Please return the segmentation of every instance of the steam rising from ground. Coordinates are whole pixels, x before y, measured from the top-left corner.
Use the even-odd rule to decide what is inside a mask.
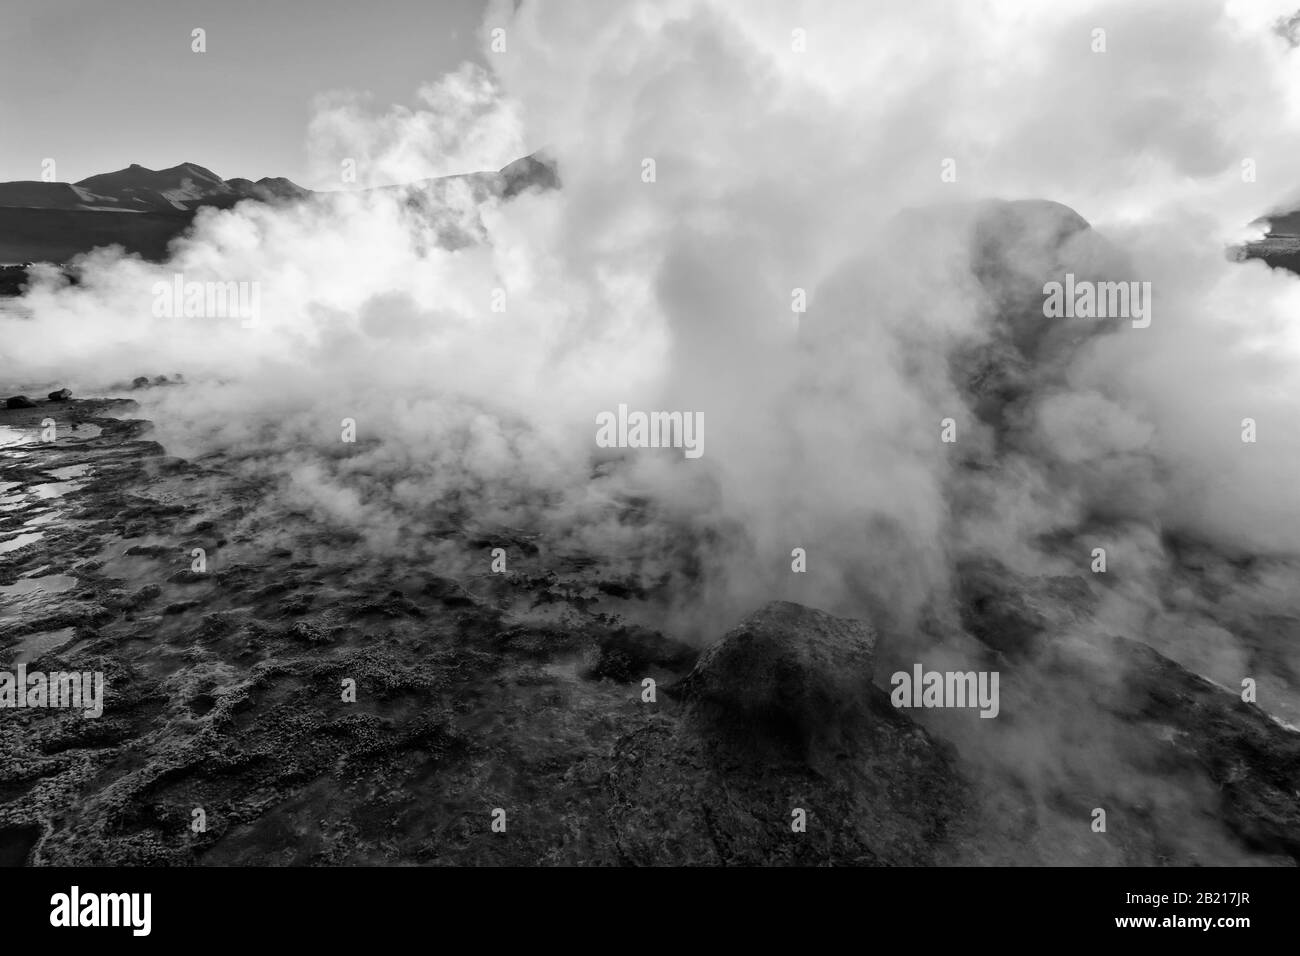
[[[590,554],[662,588],[657,619],[667,629],[702,638],[765,598],[787,596],[848,614],[869,610],[904,635],[929,603],[947,596],[954,551],[982,549],[1021,571],[1081,571],[1088,559],[1043,550],[1042,536],[1092,527],[1128,577],[1107,623],[1137,626],[1149,587],[1169,571],[1159,535],[1179,531],[1235,553],[1288,556],[1300,551],[1300,434],[1293,425],[1300,362],[1299,283],[1258,263],[1230,264],[1222,252],[1250,220],[1292,196],[1299,133],[1297,54],[1271,27],[1286,7],[1193,0],[1134,9],[1126,4],[545,3],[495,5],[483,29],[504,28],[508,48],[423,88],[418,108],[375,112],[345,93],[325,99],[309,133],[321,170],[356,157],[360,185],[499,166],[542,144],[557,161],[563,188],[483,201],[463,180],[443,188],[436,215],[404,204],[404,191],[339,194],[296,206],[206,211],[162,266],[101,250],[81,263],[82,284],[68,288],[52,272],[27,296],[34,320],[0,319],[0,352],[15,383],[56,379],[85,394],[143,373],[184,371],[189,387],[153,393],[146,410],[171,454],[225,453],[266,476],[269,498],[361,533],[375,558],[469,563],[432,537],[450,508],[489,527],[540,529],[554,548]],[[999,441],[952,373],[952,356],[996,342],[1000,303],[971,273],[971,234],[906,211],[992,198],[1047,198],[1070,205],[1111,241],[1127,271],[1156,289],[1151,328],[1122,328],[1050,356],[1060,366],[1018,414],[1018,445],[994,467]],[[646,451],[598,462],[594,416],[618,405],[705,413],[705,457]],[[233,319],[155,319],[152,284],[182,272],[187,280],[260,281],[262,321],[252,330]],[[809,574],[790,574],[793,547],[809,549]],[[340,443],[341,419],[356,419],[358,445]],[[944,417],[957,421],[958,444],[938,442]],[[1240,442],[1244,417],[1258,421],[1259,443]],[[791,313],[793,289],[808,290],[808,314]],[[956,182],[941,181],[941,162],[956,160]],[[1258,181],[1242,182],[1242,160],[1254,160]],[[1106,30],[1106,53],[1093,52],[1094,28]],[[806,30],[807,52],[792,50],[793,30]],[[643,159],[656,161],[655,182],[642,181]],[[472,241],[447,248],[448,229]]]

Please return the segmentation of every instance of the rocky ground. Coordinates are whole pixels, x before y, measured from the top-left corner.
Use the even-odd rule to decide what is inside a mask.
[[[1061,756],[1045,789],[1041,764],[996,758],[1032,712],[1005,689],[1003,706],[1003,737],[973,737],[970,727],[891,707],[875,630],[792,604],[769,604],[701,654],[696,649],[604,613],[594,596],[618,590],[595,569],[535,560],[512,573],[448,580],[411,568],[358,569],[338,533],[286,512],[267,536],[261,489],[220,467],[167,456],[129,401],[72,400],[1,412],[0,667],[103,671],[108,682],[102,718],[37,708],[0,711],[0,861],[10,864],[891,864],[1067,862],[1129,864],[1255,861],[1292,865],[1300,855],[1300,735],[1140,643],[1116,637],[1104,648],[1052,643],[1052,607],[1087,614],[1087,597],[1061,582],[967,568],[964,627],[983,654],[1063,711],[1085,707],[1098,718],[1055,737]],[[1108,833],[1092,832],[1090,811],[1109,807]],[[448,522],[447,539],[476,547],[469,532]],[[45,419],[56,420],[56,440],[39,440]],[[495,809],[505,809],[506,833],[492,831]],[[193,549],[203,548],[207,567],[195,572]],[[792,828],[797,809],[806,811],[806,832]],[[356,682],[356,702],[343,700],[347,680]]]
[[[1300,237],[1290,236],[1271,236],[1230,250],[1231,257],[1240,261],[1251,259],[1260,259],[1271,267],[1285,269],[1300,275]]]
[[[52,670],[103,670],[109,687],[100,719],[47,710],[8,710],[0,724],[0,853],[10,863],[558,863],[923,862],[931,860],[961,800],[945,750],[885,707],[870,762],[855,764],[848,776],[813,772],[798,747],[775,746],[761,764],[691,723],[689,700],[664,691],[692,668],[694,649],[590,612],[586,572],[512,574],[507,582],[445,580],[415,571],[378,579],[359,577],[344,547],[320,548],[325,532],[287,516],[275,550],[256,551],[259,536],[241,523],[259,494],[228,475],[165,455],[127,403],[71,401],[0,413],[11,441],[55,417],[58,440],[12,445],[3,452],[5,506],[0,574],[7,605],[0,623],[0,663]],[[791,810],[797,807],[853,826],[810,826],[806,839],[791,838]],[[506,809],[507,834],[491,832],[491,811]],[[646,676],[661,682],[654,702],[642,701]],[[208,571],[192,571],[194,547],[206,550]],[[343,701],[342,680],[356,680],[356,703]],[[205,811],[207,832],[192,832],[193,810]]]

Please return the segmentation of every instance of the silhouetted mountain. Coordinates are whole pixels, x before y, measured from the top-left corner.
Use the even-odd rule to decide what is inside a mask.
[[[168,169],[154,171],[135,163],[124,169],[83,179],[75,185],[96,195],[115,200],[122,208],[135,208],[141,211],[188,211],[236,195],[236,191],[219,177],[206,168],[187,162]]]
[[[225,181],[225,185],[231,188],[240,199],[253,199],[261,201],[291,200],[299,200],[311,195],[312,191],[301,187],[284,177],[265,177],[255,183],[247,179],[237,178]]]
[[[187,230],[200,208],[227,209],[245,200],[269,203],[296,202],[327,193],[316,193],[282,177],[266,177],[255,182],[242,178],[223,180],[209,169],[187,161],[169,169],[154,170],[135,164],[120,170],[88,177],[74,184],[27,181],[0,183],[0,263],[39,261],[65,262],[96,247],[117,244],[148,259],[164,259],[170,242]],[[416,208],[432,207],[443,200],[450,183],[468,181],[474,197],[480,201],[491,196],[510,198],[531,188],[558,188],[559,180],[554,161],[534,155],[516,160],[500,170],[443,177],[388,188],[408,191],[408,203]]]

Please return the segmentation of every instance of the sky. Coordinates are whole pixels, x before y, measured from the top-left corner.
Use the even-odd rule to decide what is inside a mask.
[[[477,32],[483,20],[486,0],[153,0],[6,0],[0,24],[0,181],[40,179],[43,159],[55,159],[57,180],[71,182],[136,163],[156,169],[192,161],[226,178],[284,176],[308,187],[337,188],[337,182],[313,183],[305,143],[315,97],[334,91],[369,94],[376,110],[412,103],[420,86],[470,61],[482,63]],[[191,52],[191,30],[206,29],[207,52]]]

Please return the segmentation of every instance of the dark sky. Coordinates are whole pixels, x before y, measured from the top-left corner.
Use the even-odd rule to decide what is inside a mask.
[[[336,89],[372,93],[374,108],[413,103],[417,89],[468,59],[481,61],[479,30],[486,0],[81,0],[6,0],[0,13],[0,181],[40,178],[42,158],[54,158],[59,181],[73,181],[136,163],[156,169],[187,161],[208,167],[223,178],[285,176],[308,186],[305,133],[315,95]],[[207,30],[207,53],[191,52],[191,31],[198,26]]]

